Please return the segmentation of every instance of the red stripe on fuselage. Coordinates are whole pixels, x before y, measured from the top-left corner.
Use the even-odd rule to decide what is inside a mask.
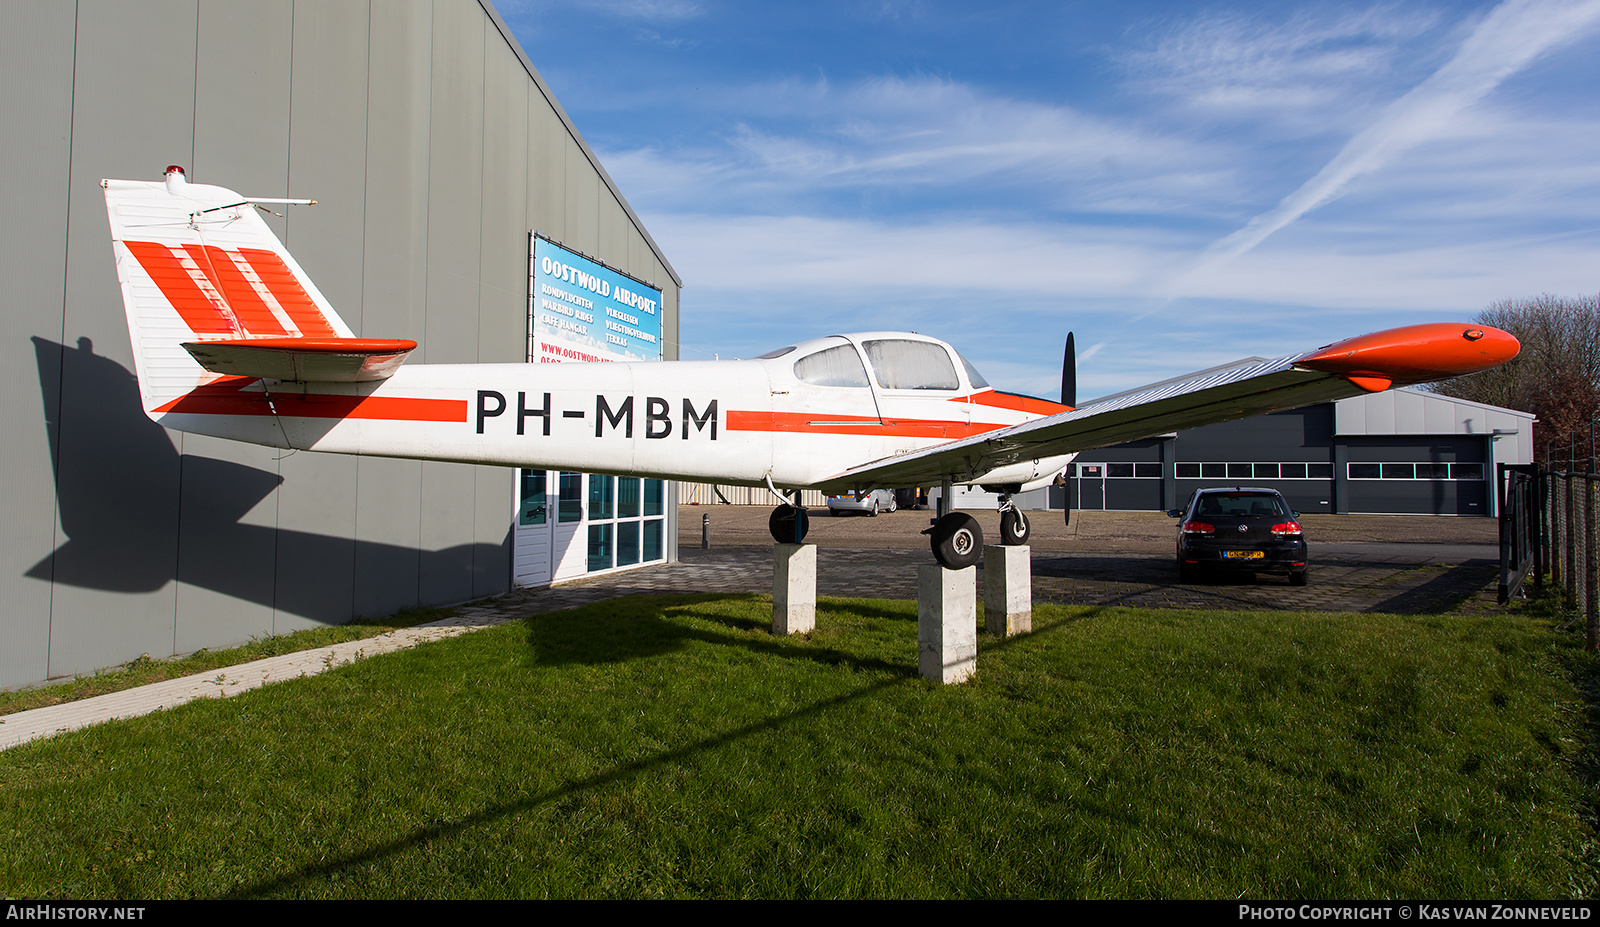
[[[1003,392],[991,389],[978,392],[968,397],[952,400],[956,402],[969,401],[974,404],[1044,416],[1072,410],[1071,406],[1019,394]]]
[[[809,412],[778,412],[731,410],[727,413],[726,428],[730,431],[772,432],[846,435],[878,435],[898,437],[923,437],[953,439],[983,433],[1008,426],[998,423],[972,423],[942,420],[888,419]]]
[[[242,390],[258,380],[248,377],[224,377],[200,387],[156,409],[157,413],[266,416],[276,414],[287,417],[443,422],[467,422],[469,403],[465,400],[426,399],[422,398],[280,393],[269,396],[263,392]]]

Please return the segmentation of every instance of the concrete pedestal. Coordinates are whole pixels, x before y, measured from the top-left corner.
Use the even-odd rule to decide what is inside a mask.
[[[1005,637],[1031,632],[1031,546],[986,546],[984,550],[984,589],[985,627],[988,632]]]
[[[778,543],[774,550],[773,613],[772,634],[785,635],[809,632],[815,628],[816,589],[816,545]]]
[[[919,628],[919,672],[922,677],[946,684],[959,683],[971,677],[976,672],[976,567],[954,570],[931,564],[919,566],[918,580]]]

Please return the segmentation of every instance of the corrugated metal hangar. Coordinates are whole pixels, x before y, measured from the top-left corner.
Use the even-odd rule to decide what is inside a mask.
[[[1495,515],[1494,465],[1532,462],[1534,415],[1450,398],[1416,389],[1395,389],[1291,411],[1228,422],[1079,454],[1066,488],[1050,489],[1049,508],[1060,508],[1069,500],[1074,509],[1166,510],[1180,507],[1196,488],[1245,485],[1277,489],[1301,513]]]
[[[100,179],[159,180],[166,164],[183,164],[191,178],[259,196],[316,198],[267,221],[359,336],[417,340],[417,362],[521,362],[529,360],[531,249],[556,245],[660,291],[662,354],[675,358],[680,280],[487,0],[142,0],[80,0],[0,5],[0,95],[3,99],[4,205],[0,274],[5,296],[3,416],[9,434],[0,452],[8,492],[2,539],[0,688],[94,670],[148,654],[159,657],[420,605],[456,602],[504,591],[513,583],[514,531],[552,526],[570,499],[600,498],[604,524],[563,521],[574,558],[545,546],[557,570],[598,571],[674,556],[674,489],[656,483],[400,460],[301,454],[164,431],[141,413]]]

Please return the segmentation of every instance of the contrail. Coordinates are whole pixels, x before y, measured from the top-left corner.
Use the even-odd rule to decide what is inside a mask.
[[[1582,36],[1600,21],[1600,0],[1577,2],[1558,0],[1506,0],[1481,22],[1450,61],[1416,87],[1389,105],[1375,122],[1354,136],[1322,170],[1273,208],[1249,221],[1244,227],[1209,246],[1169,290],[1172,296],[1179,295],[1186,282],[1248,251],[1310,211],[1340,196],[1354,178],[1375,170],[1418,143],[1438,134],[1463,110],[1481,100],[1497,86],[1545,52]]]
[[[1600,0],[1506,0],[1485,17],[1448,63],[1387,107],[1375,121],[1353,137],[1327,165],[1274,208],[1253,218],[1241,229],[1211,244],[1153,295],[1148,308],[1130,314],[1113,335],[1082,352],[1078,359],[1087,360],[1140,321],[1165,310],[1173,301],[1188,292],[1196,279],[1235,259],[1312,210],[1340,196],[1353,179],[1376,170],[1415,145],[1440,133],[1461,111],[1481,100],[1501,83],[1546,52],[1585,35],[1600,21]]]

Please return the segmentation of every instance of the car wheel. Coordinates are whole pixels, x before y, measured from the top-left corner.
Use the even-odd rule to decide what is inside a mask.
[[[963,569],[976,564],[981,557],[983,542],[981,529],[975,518],[963,513],[950,513],[940,518],[928,532],[933,553],[940,565],[948,569]]]
[[[879,513],[878,502],[874,499],[868,511],[869,517],[876,517]]]
[[[1015,509],[1009,509],[1001,513],[1000,523],[1002,543],[1007,546],[1017,546],[1026,544],[1031,533],[1031,527],[1024,513]]]
[[[1179,563],[1178,568],[1179,584],[1193,584],[1197,582],[1198,578],[1197,572],[1191,567]]]
[[[1308,582],[1308,570],[1302,570],[1291,572],[1289,576],[1291,586],[1306,586]]]
[[[898,506],[897,500],[894,494],[891,494],[889,499],[888,506],[886,510],[889,513],[897,512]]]

